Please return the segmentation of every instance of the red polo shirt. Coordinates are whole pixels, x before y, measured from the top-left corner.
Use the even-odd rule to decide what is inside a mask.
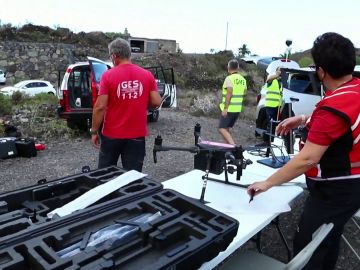
[[[150,91],[157,91],[157,85],[154,77],[151,72],[134,64],[129,63],[127,64],[121,64],[105,72],[102,76],[100,86],[99,95],[108,95],[108,105],[105,112],[102,134],[108,137],[115,138],[128,139],[142,137],[148,135],[147,126],[147,112],[149,104]]]

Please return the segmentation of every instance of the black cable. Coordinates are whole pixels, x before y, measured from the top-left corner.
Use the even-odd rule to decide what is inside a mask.
[[[281,147],[277,145],[273,144],[272,143],[270,147],[279,149],[281,154],[281,159],[276,156],[272,150],[272,155],[274,159],[278,162],[282,164],[286,164],[287,160],[287,158],[291,159],[290,158],[289,154],[285,155],[282,149],[283,149],[284,145],[284,143],[282,143]]]
[[[266,151],[261,149],[255,149],[253,150],[248,150],[247,153],[252,154],[250,155],[257,156],[266,157]]]
[[[286,155],[283,150],[284,146],[284,142],[283,141],[281,146],[280,146],[273,144],[272,144],[268,147],[275,148],[276,148],[280,150],[280,154],[281,154],[280,158],[274,154],[274,151],[270,151],[272,152],[273,159],[282,164],[286,164],[287,160],[287,158],[290,158],[289,154]],[[254,156],[267,157],[266,154],[267,151],[262,149],[256,149],[252,150],[249,150],[246,152]]]

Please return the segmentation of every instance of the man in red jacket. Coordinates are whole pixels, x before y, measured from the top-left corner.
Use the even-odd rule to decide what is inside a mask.
[[[316,72],[326,91],[325,97],[318,104],[311,116],[297,116],[286,119],[278,125],[277,131],[280,135],[287,134],[292,129],[300,125],[306,125],[309,134],[302,150],[283,167],[264,181],[255,183],[249,186],[248,193],[258,194],[267,190],[273,186],[287,182],[305,172],[309,192],[294,240],[294,254],[298,253],[311,241],[313,232],[324,223],[334,223],[333,229],[317,249],[304,269],[322,270],[329,270],[334,269],[337,261],[341,236],[345,223],[360,209],[360,79],[352,77],[356,61],[355,47],[350,40],[336,33],[325,33],[317,38],[311,51],[316,68]]]
[[[108,45],[109,53],[114,67],[103,74],[101,80],[99,94],[93,110],[92,125],[91,131],[93,145],[100,148],[98,168],[103,168],[112,165],[116,165],[120,155],[123,168],[127,170],[133,170],[142,171],[143,162],[145,154],[145,137],[148,133],[147,126],[147,111],[149,106],[156,107],[160,105],[161,99],[157,89],[157,85],[154,77],[151,72],[136,65],[131,63],[130,59],[131,55],[131,49],[128,42],[122,38],[117,38]],[[102,122],[103,124],[102,131],[99,130]]]

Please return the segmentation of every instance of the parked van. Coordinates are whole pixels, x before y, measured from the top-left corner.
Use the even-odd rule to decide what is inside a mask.
[[[86,130],[90,127],[92,118],[92,110],[97,98],[100,85],[100,80],[103,73],[107,70],[111,68],[111,65],[93,57],[88,57],[88,61],[84,62],[80,62],[69,65],[63,77],[63,79],[57,93],[59,100],[59,105],[57,111],[59,117],[67,120],[67,123],[70,128],[77,128]],[[177,107],[176,96],[176,86],[174,80],[174,73],[172,68],[165,68],[159,66],[146,68],[154,74],[157,81],[159,92],[162,98],[162,105],[157,109],[148,109],[148,121],[155,122],[158,120],[160,111],[162,107]]]

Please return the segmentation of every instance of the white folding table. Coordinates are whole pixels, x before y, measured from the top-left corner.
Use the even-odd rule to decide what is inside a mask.
[[[274,187],[267,191],[256,196],[250,204],[249,199],[246,189],[231,185],[212,181],[207,181],[207,185],[204,199],[209,206],[234,218],[239,221],[239,226],[237,235],[227,249],[210,261],[203,264],[200,269],[202,270],[213,269],[242,245],[249,240],[265,227],[282,212],[289,210],[289,204],[298,196],[303,192],[303,189],[297,186],[282,186]],[[192,170],[192,171],[163,182],[165,188],[172,189],[177,191],[192,198],[199,199],[201,194],[203,183],[202,177],[205,173],[199,170]],[[255,162],[244,169],[240,182],[246,184],[263,180],[276,170]],[[224,179],[224,173],[221,175],[215,175],[211,174],[211,177],[216,178],[220,180]],[[229,175],[229,182],[236,182],[235,177],[236,173]],[[303,181],[301,178],[296,181]]]

